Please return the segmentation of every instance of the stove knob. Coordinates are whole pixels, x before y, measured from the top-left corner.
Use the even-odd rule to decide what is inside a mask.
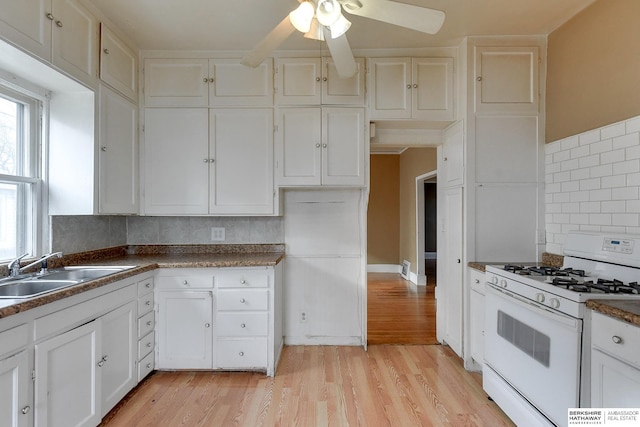
[[[507,281],[505,279],[501,279],[503,280],[500,280],[499,286],[503,288],[507,288]]]
[[[559,308],[560,304],[560,302],[559,300],[555,298],[551,298],[549,302],[550,303],[549,305],[553,308]]]
[[[496,285],[498,284],[498,278],[496,276],[492,276],[490,280],[491,284]]]
[[[536,296],[536,300],[541,303],[543,303],[545,300],[545,295],[541,293],[537,293]]]

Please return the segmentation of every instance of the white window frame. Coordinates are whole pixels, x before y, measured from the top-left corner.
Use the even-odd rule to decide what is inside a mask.
[[[45,171],[45,142],[44,135],[46,135],[44,118],[48,105],[46,92],[32,87],[22,87],[14,82],[10,83],[0,77],[0,96],[27,106],[28,114],[25,118],[28,122],[23,131],[27,133],[29,152],[28,163],[26,167],[29,171],[20,175],[12,175],[0,174],[0,182],[29,184],[33,187],[28,198],[22,202],[26,205],[22,208],[29,213],[29,225],[24,226],[25,237],[21,247],[17,248],[17,257],[25,253],[33,257],[40,255],[46,251],[45,244],[47,238],[44,225],[48,220],[47,209],[46,186],[44,181]]]

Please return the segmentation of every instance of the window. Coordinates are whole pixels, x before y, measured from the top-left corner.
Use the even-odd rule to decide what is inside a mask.
[[[38,248],[37,242],[38,230],[42,208],[40,203],[41,173],[39,149],[40,145],[40,101],[4,87],[0,85],[0,260],[8,260],[26,253],[35,255]]]

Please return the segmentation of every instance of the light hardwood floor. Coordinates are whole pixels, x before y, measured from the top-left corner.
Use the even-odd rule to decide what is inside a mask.
[[[312,346],[291,346],[284,349],[276,376],[270,379],[260,373],[184,372],[155,372],[133,391],[104,419],[103,427],[156,426],[168,427],[179,426],[288,426],[403,426],[514,426],[494,402],[489,401],[481,386],[481,375],[464,371],[461,360],[448,347],[439,345],[371,345],[371,341],[435,342],[435,302],[433,298],[433,286],[419,289],[395,275],[369,275],[368,303],[380,305],[380,309],[369,312],[369,345],[367,353],[361,347]]]

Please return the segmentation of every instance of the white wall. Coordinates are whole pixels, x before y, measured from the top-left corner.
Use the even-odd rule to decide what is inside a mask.
[[[545,148],[545,163],[546,243],[547,252],[562,254],[562,248],[566,234],[571,230],[640,234],[640,116],[566,138],[547,144]]]

